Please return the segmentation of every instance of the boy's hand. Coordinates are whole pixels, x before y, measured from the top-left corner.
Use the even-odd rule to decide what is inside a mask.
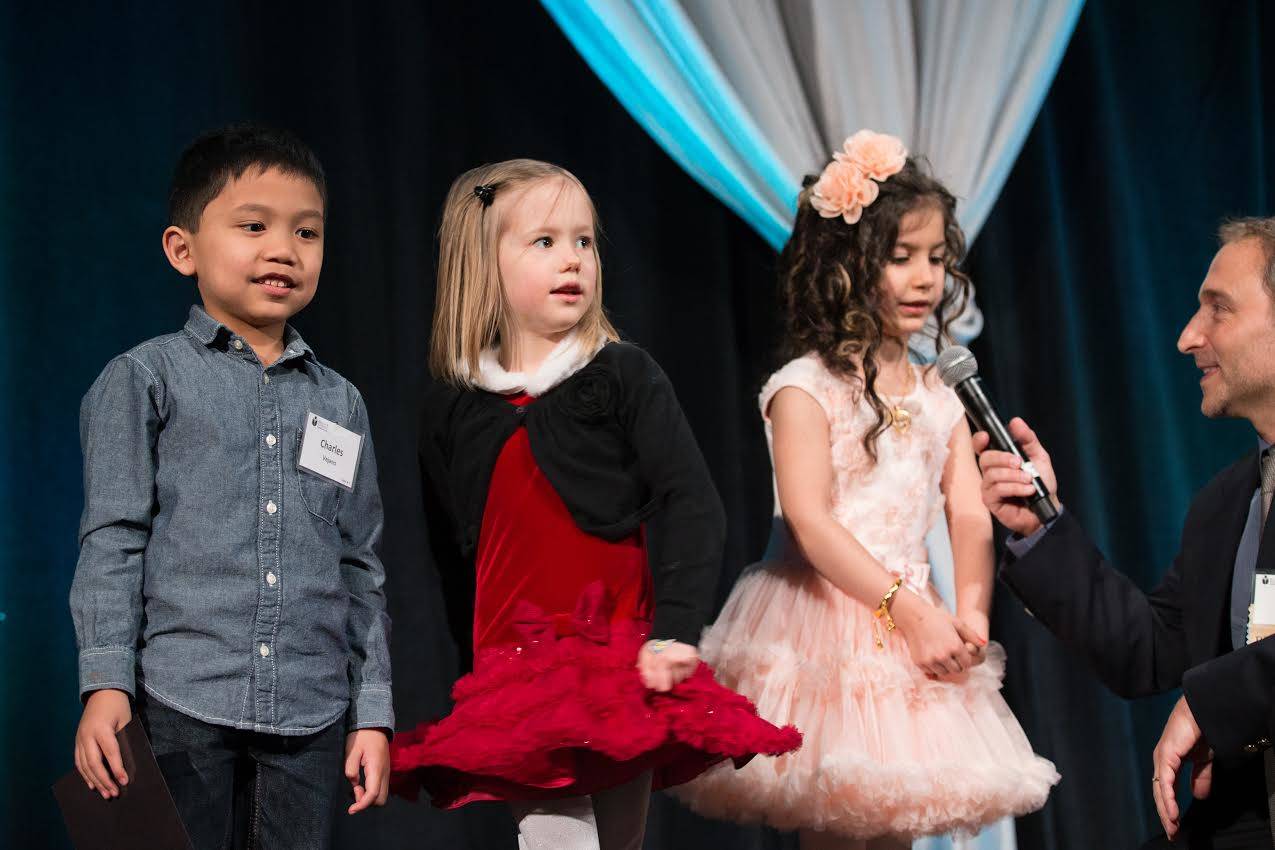
[[[348,733],[346,741],[346,755],[344,771],[352,786],[355,801],[347,810],[352,815],[373,805],[383,806],[388,799],[390,764],[388,735],[379,729],[361,729]],[[362,772],[362,785],[360,781],[360,768]]]
[[[90,694],[84,708],[75,739],[75,767],[90,789],[99,792],[105,800],[119,796],[118,785],[127,785],[128,779],[124,769],[116,735],[132,718],[129,694],[115,689],[102,689]]]
[[[637,664],[643,683],[647,688],[660,692],[666,692],[690,676],[697,668],[700,661],[696,647],[676,641],[652,641],[645,642],[640,651]]]

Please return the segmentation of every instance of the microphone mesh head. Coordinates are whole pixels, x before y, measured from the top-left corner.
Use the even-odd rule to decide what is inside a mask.
[[[967,348],[960,346],[950,346],[942,351],[937,358],[937,368],[941,378],[947,386],[952,387],[976,375],[978,371],[978,365],[974,356]]]

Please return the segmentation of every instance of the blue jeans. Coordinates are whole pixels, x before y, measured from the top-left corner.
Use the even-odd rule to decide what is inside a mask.
[[[265,734],[208,724],[165,706],[143,692],[136,708],[195,850],[268,850],[329,848],[335,811],[343,781],[344,717],[318,733],[300,736]]]

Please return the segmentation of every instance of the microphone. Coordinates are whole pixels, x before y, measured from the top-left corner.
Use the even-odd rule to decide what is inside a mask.
[[[1046,524],[1057,518],[1058,514],[1047,488],[1031,462],[1025,458],[1020,448],[1016,445],[987,397],[978,374],[978,365],[973,353],[961,346],[952,346],[943,350],[937,358],[937,368],[943,382],[956,393],[977,430],[986,431],[990,438],[990,445],[997,450],[1014,454],[1023,461],[1022,468],[1032,476],[1035,494],[1026,499],[1027,505],[1042,523]]]

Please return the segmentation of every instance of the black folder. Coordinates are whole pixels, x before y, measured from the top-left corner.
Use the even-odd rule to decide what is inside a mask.
[[[106,800],[97,792],[89,789],[77,770],[66,774],[53,785],[53,791],[76,850],[127,850],[132,847],[150,850],[193,850],[171,795],[160,771],[140,721],[135,717],[117,734],[123,763],[130,783],[120,787],[120,796]]]

